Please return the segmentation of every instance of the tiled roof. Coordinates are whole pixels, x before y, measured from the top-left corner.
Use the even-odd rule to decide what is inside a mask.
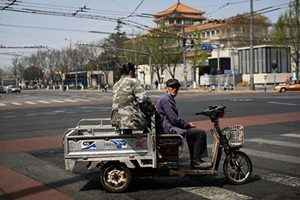
[[[177,15],[176,18],[177,19],[185,19],[183,18],[192,19],[197,19],[204,20],[207,18],[201,15],[185,14],[179,14],[181,15]],[[158,18],[157,18],[153,21],[158,21],[164,18],[168,18],[168,16],[163,16]],[[172,16],[171,14],[170,16]]]
[[[204,14],[204,12],[193,8],[181,3],[176,3],[165,10],[157,13],[153,15],[158,18],[163,16],[171,14],[175,12],[182,13],[198,15],[200,15]]]
[[[225,22],[223,21],[212,21],[202,24],[195,25],[187,27],[185,29],[186,32],[190,32],[198,30],[200,30],[198,31],[210,29],[217,28],[221,27],[225,25]]]

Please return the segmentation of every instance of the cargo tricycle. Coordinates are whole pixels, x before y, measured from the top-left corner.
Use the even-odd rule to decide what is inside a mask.
[[[76,127],[66,131],[64,137],[64,150],[65,166],[66,170],[73,170],[77,162],[86,162],[88,168],[96,167],[100,169],[100,182],[105,190],[109,192],[123,192],[127,190],[130,185],[133,176],[188,176],[217,175],[221,159],[223,153],[225,153],[225,158],[223,164],[223,171],[224,175],[229,182],[233,184],[244,184],[249,178],[252,171],[252,164],[250,158],[240,150],[244,142],[244,129],[242,125],[235,125],[231,127],[220,128],[219,119],[223,117],[225,112],[226,107],[222,105],[209,106],[209,107],[195,115],[204,115],[209,117],[214,126],[209,132],[213,138],[212,143],[210,157],[210,166],[205,169],[192,168],[189,162],[185,162],[180,159],[180,152],[184,139],[181,135],[162,133],[159,132],[156,118],[154,115],[151,126],[151,131],[147,133],[137,130],[125,131],[116,129],[110,125],[110,119],[103,118],[91,119],[84,119],[80,120]]]

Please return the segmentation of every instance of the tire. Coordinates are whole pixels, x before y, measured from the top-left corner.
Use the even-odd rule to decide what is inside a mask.
[[[118,163],[109,163],[111,164],[107,164],[101,168],[100,180],[103,187],[106,191],[114,193],[119,193],[123,192],[127,190],[131,182],[132,178],[131,172],[124,164]]]
[[[225,176],[231,184],[242,184],[246,182],[249,178],[251,176],[252,170],[252,163],[249,157],[244,153],[240,151],[235,151],[226,156],[223,166],[223,171]]]
[[[281,92],[282,93],[287,91],[287,89],[285,88],[281,88],[279,92]]]

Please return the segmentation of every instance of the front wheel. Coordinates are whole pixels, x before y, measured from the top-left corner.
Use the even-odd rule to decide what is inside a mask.
[[[285,88],[281,88],[279,92],[282,93],[286,92],[287,89]]]
[[[229,180],[230,183],[235,184],[242,184],[246,182],[250,176],[252,172],[252,163],[249,157],[244,153],[240,151],[235,151],[231,153],[226,157],[226,158],[223,165],[223,169],[225,177]]]
[[[106,165],[102,168],[100,177],[103,188],[109,192],[119,193],[124,191],[127,190],[131,182],[132,177],[131,174],[130,170],[124,165],[119,163],[114,163]]]

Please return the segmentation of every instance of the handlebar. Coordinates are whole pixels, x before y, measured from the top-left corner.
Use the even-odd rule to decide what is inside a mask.
[[[202,115],[207,116],[213,121],[217,120],[218,118],[223,117],[223,116],[225,112],[226,106],[222,105],[212,105],[214,106],[210,106],[206,109],[200,112],[194,114],[198,115]]]

